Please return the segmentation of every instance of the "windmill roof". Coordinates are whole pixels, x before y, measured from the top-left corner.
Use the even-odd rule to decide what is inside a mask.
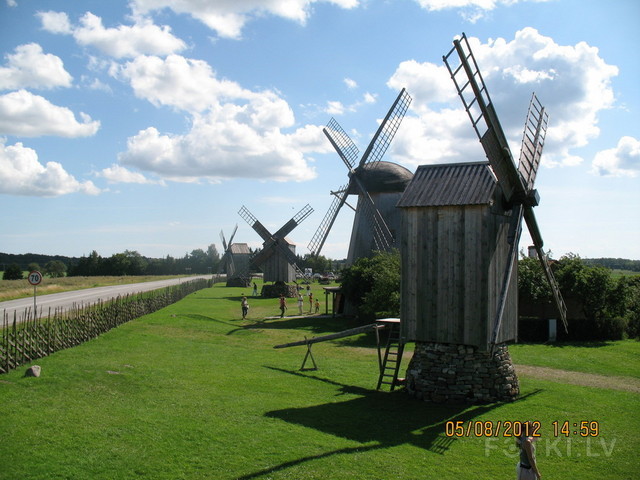
[[[230,249],[233,254],[248,254],[250,253],[249,248],[247,243],[233,243]]]
[[[395,163],[383,161],[366,164],[356,170],[356,174],[368,192],[373,193],[403,192],[411,180],[413,175],[409,170],[402,166]],[[350,194],[357,194],[360,192],[352,185],[348,192]]]
[[[488,204],[492,203],[497,182],[488,162],[475,162],[473,163],[463,163],[436,165],[421,165],[416,171],[411,182],[407,187],[397,205],[399,207],[436,206],[473,205]]]

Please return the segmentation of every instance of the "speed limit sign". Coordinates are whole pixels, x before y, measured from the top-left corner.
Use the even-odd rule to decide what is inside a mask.
[[[28,276],[28,280],[30,284],[34,286],[39,285],[42,281],[43,277],[41,272],[37,271],[31,271]]]

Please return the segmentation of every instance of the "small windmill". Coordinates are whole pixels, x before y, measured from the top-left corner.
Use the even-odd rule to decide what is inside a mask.
[[[332,193],[335,197],[320,225],[307,247],[314,255],[319,255],[341,208],[346,204],[356,211],[348,256],[348,264],[362,256],[369,256],[374,250],[387,251],[395,245],[394,233],[398,227],[395,212],[395,203],[413,175],[406,169],[396,164],[381,161],[399,127],[412,100],[406,90],[402,89],[358,162],[359,151],[355,144],[333,117],[323,131],[348,169],[348,183]],[[355,209],[346,202],[349,194],[358,194],[358,202]]]
[[[224,253],[220,263],[220,273],[224,268],[227,278],[227,286],[241,286],[245,287],[249,285],[250,279],[249,264],[250,254],[247,243],[234,243],[233,240],[237,231],[238,227],[236,224],[227,244],[223,231],[220,232],[220,236],[224,249]]]
[[[284,238],[314,211],[307,203],[299,212],[277,231],[272,235],[244,205],[240,210],[239,214],[260,236],[263,240],[263,248],[250,260],[253,265],[262,269],[265,282],[290,282],[295,280],[296,274],[303,275],[302,271],[296,266],[295,246]]]
[[[548,115],[534,94],[527,115],[519,165],[516,169],[510,149],[467,39],[463,36],[443,59],[489,161],[460,164],[424,165],[419,167],[399,203],[402,218],[401,251],[402,272],[401,289],[401,336],[403,342],[415,341],[415,351],[407,372],[407,388],[411,392],[433,401],[493,401],[512,398],[519,393],[518,381],[505,343],[517,338],[517,265],[518,245],[524,217],[553,293],[560,317],[566,328],[566,308],[542,248],[543,241],[532,210],[540,200],[533,187],[546,135]],[[461,61],[454,66],[452,56],[455,51]]]

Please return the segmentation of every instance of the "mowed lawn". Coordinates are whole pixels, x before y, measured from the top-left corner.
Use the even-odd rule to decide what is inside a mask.
[[[41,378],[23,378],[26,366],[0,377],[0,479],[15,479],[477,479],[515,478],[516,453],[513,438],[473,436],[458,438],[446,436],[446,422],[500,422],[529,419],[541,422],[543,435],[536,450],[544,479],[636,479],[640,404],[636,393],[562,384],[520,376],[522,399],[511,403],[474,406],[432,405],[412,399],[403,392],[376,392],[377,360],[374,336],[366,334],[313,345],[313,352],[320,370],[299,372],[306,348],[273,349],[275,345],[336,332],[355,326],[351,321],[321,317],[263,319],[278,314],[277,299],[250,298],[249,320],[240,319],[240,295],[251,291],[217,285],[192,295],[174,305],[124,325],[90,342],[36,361],[42,368]],[[594,364],[601,355],[620,347],[620,357],[638,372],[638,342],[622,342],[589,348],[589,358]],[[599,436],[586,438],[575,435],[554,437],[553,422],[599,421]],[[558,354],[559,364],[571,349],[582,352],[580,345],[544,350],[546,359]],[[288,316],[298,313],[293,300],[289,300]],[[517,361],[523,356],[525,346],[515,346]],[[324,300],[319,286],[313,289]],[[625,374],[617,368],[613,375]]]

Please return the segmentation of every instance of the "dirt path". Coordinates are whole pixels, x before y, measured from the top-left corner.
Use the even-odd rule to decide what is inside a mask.
[[[515,365],[516,373],[546,380],[583,386],[621,390],[640,394],[640,380],[632,377],[609,376],[542,367],[525,365]]]

